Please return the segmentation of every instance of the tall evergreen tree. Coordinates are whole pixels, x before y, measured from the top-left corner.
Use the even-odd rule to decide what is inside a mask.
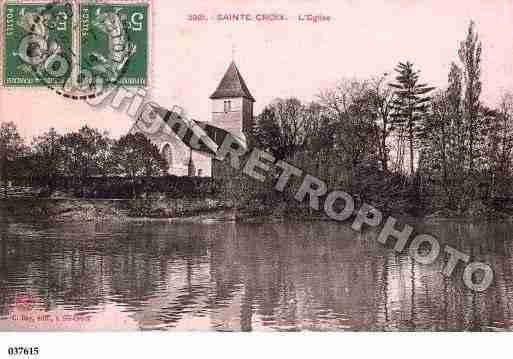
[[[392,116],[396,126],[405,128],[407,134],[410,154],[410,173],[414,174],[414,160],[415,140],[420,128],[420,123],[427,109],[427,104],[430,100],[430,97],[426,95],[435,88],[423,83],[419,83],[419,71],[414,69],[414,65],[410,62],[402,63],[401,61],[395,69],[398,74],[396,78],[396,82],[388,85],[394,89],[395,94],[395,98],[393,102],[393,106],[394,112]]]

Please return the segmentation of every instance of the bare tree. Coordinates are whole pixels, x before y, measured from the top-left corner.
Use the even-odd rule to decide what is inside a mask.
[[[306,140],[305,121],[305,112],[304,107],[298,99],[291,98],[289,99],[276,99],[270,105],[266,107],[258,117],[255,129],[256,138],[263,147],[268,150],[278,159],[283,159],[291,157],[298,151],[304,148]]]
[[[336,87],[323,91],[319,96],[321,103],[325,108],[326,113],[330,118],[334,127],[334,146],[336,150],[340,150],[342,163],[349,168],[351,176],[351,181],[350,185],[352,185],[356,167],[361,162],[372,157],[375,153],[376,145],[374,117],[371,110],[372,92],[368,81],[363,81],[343,79]]]
[[[451,107],[448,92],[441,90],[434,95],[431,104],[431,113],[425,117],[422,130],[420,135],[424,156],[425,165],[424,170],[437,173],[440,172],[440,177],[443,189],[450,203],[452,202],[452,194],[450,182],[450,167],[452,163],[450,155],[451,131]]]
[[[389,149],[387,141],[394,128],[391,122],[391,115],[393,108],[393,97],[394,95],[392,89],[386,84],[387,72],[382,76],[373,78],[370,85],[371,87],[371,100],[370,105],[377,119],[378,124],[376,127],[378,133],[377,136],[379,140],[379,144],[378,149],[383,171],[388,173]]]

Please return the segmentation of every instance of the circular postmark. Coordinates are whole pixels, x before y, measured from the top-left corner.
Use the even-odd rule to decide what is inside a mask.
[[[42,6],[26,9],[20,12],[17,26],[25,33],[19,42],[17,54],[24,64],[42,84],[53,90],[58,94],[67,98],[84,100],[100,96],[118,83],[126,72],[130,60],[137,50],[126,30],[126,19],[117,9],[97,7],[94,16],[89,16],[89,11],[83,11],[77,23],[76,11],[77,5],[70,2],[56,1]],[[87,51],[80,52],[84,47]]]

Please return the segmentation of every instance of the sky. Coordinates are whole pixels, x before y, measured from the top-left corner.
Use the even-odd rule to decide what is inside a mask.
[[[149,99],[165,107],[182,106],[192,118],[209,121],[211,108],[209,97],[215,89],[233,58],[256,100],[255,116],[274,98],[297,97],[304,101],[314,100],[319,91],[333,85],[342,78],[366,78],[392,72],[398,61],[412,61],[421,71],[421,80],[437,87],[445,87],[450,63],[458,60],[457,52],[459,44],[465,37],[470,20],[474,19],[483,46],[482,63],[483,101],[489,105],[495,105],[504,91],[513,90],[513,3],[509,0],[474,1],[470,0],[449,1],[382,0],[366,1],[346,0],[328,1],[288,0],[218,0],[177,2],[165,0],[153,0],[151,28],[151,73]],[[115,137],[125,134],[133,122],[124,111],[107,108],[94,108],[85,103],[65,99],[47,90],[0,88],[0,121],[15,121],[26,140],[53,127],[62,132],[76,130],[86,124],[108,131]],[[287,17],[287,21],[218,21],[218,15],[235,14],[247,13],[254,18],[259,14],[279,14]],[[298,16],[308,14],[330,16],[330,21],[314,23],[298,21]],[[208,17],[207,21],[188,21],[188,15],[202,14]]]

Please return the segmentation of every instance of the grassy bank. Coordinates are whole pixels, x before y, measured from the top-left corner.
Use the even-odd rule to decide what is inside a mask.
[[[146,200],[108,199],[104,200],[98,199],[70,199],[46,198],[42,199],[12,198],[0,200],[0,217],[19,218],[42,220],[65,221],[93,221],[116,220],[126,220],[140,218],[165,219],[207,218],[228,219],[233,217],[230,204],[216,200],[204,199],[196,199],[186,200],[180,199]]]

